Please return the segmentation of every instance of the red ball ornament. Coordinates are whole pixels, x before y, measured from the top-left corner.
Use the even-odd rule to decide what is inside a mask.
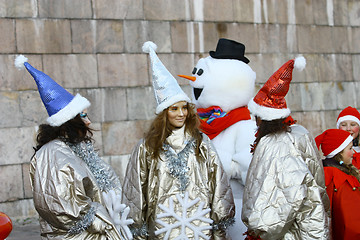
[[[9,235],[12,230],[12,223],[11,219],[5,214],[6,213],[0,212],[0,239],[4,239]]]

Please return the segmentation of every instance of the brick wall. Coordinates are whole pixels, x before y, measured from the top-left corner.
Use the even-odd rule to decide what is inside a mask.
[[[328,128],[335,127],[336,117],[340,110],[349,105],[360,108],[360,102],[356,95],[359,90],[360,39],[360,1],[353,0],[175,0],[0,0],[0,207],[0,211],[6,212],[12,218],[37,216],[33,206],[28,173],[29,161],[33,153],[34,138],[38,124],[45,122],[47,115],[40,99],[33,78],[24,70],[18,72],[13,63],[17,54],[24,54],[32,65],[46,73],[72,93],[78,92],[89,99],[92,105],[88,112],[96,130],[95,134],[96,144],[105,160],[112,164],[122,178],[130,150],[142,136],[154,115],[155,106],[148,66],[148,56],[141,52],[141,45],[148,40],[153,40],[158,46],[158,55],[173,75],[190,73],[199,58],[208,56],[208,50],[214,50],[219,37],[231,38],[246,44],[246,56],[251,60],[250,65],[257,74],[257,90],[284,62],[302,53],[307,60],[307,67],[302,73],[294,72],[294,77],[287,100],[295,118],[315,135]],[[190,89],[185,80],[178,79],[188,94]]]

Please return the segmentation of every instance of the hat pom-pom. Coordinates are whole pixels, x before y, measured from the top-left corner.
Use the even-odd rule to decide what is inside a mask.
[[[24,67],[24,63],[28,61],[28,57],[27,59],[24,55],[20,55],[18,56],[17,56],[14,63],[15,63],[15,67],[19,69],[23,69]]]
[[[302,71],[305,68],[306,64],[306,59],[302,56],[298,56],[300,57],[295,58],[294,66],[298,71]]]
[[[147,53],[151,53],[150,52],[151,49],[155,51],[155,53],[157,49],[157,45],[151,41],[148,41],[144,43],[142,47],[143,52]]]

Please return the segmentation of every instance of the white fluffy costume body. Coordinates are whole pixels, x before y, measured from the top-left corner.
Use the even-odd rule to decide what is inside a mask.
[[[192,95],[193,101],[197,108],[202,123],[201,127],[203,132],[209,136],[213,143],[219,155],[225,171],[230,179],[230,183],[233,191],[236,209],[236,222],[229,230],[232,239],[244,239],[243,233],[247,230],[241,219],[241,213],[243,192],[248,168],[252,157],[251,152],[251,146],[255,139],[256,125],[255,121],[250,118],[250,114],[247,108],[248,101],[253,97],[256,74],[248,64],[249,60],[244,57],[245,46],[232,40],[224,39],[220,39],[217,47],[216,52],[211,51],[210,56],[200,59],[194,69],[191,76],[179,75],[192,81],[190,83],[193,89]],[[210,113],[212,113],[210,117],[206,116]],[[216,124],[212,129],[212,124]]]

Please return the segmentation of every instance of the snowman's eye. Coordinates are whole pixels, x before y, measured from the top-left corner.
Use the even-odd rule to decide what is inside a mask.
[[[192,72],[192,74],[195,74],[197,70],[197,68],[195,66]]]
[[[200,76],[204,73],[202,72],[204,72],[203,69],[198,69],[200,70],[196,73]]]

